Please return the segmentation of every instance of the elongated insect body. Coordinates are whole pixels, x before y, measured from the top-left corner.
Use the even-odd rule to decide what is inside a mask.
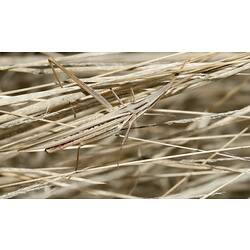
[[[123,143],[126,141],[130,127],[131,127],[133,122],[137,119],[156,103],[166,92],[166,91],[170,89],[169,84],[167,84],[158,90],[144,98],[140,100],[136,101],[132,103],[124,104],[117,109],[113,108],[111,104],[102,96],[97,92],[79,79],[71,72],[58,63],[53,59],[49,59],[49,62],[52,67],[56,79],[58,83],[62,86],[58,77],[53,67],[53,64],[57,66],[80,87],[81,91],[86,91],[91,95],[105,107],[108,111],[108,113],[89,122],[77,128],[73,128],[66,132],[61,135],[59,134],[51,137],[46,140],[50,141],[48,143],[44,142],[43,147],[49,153],[64,149],[70,146],[78,145],[82,145],[99,140],[106,137],[119,133],[121,129],[123,129],[126,124],[129,124],[127,132],[124,138]]]
[[[54,137],[54,141],[43,145],[46,149],[47,152],[54,152],[63,149],[67,147],[81,144],[82,145],[98,140],[101,138],[105,138],[107,134],[110,136],[118,133],[128,123],[137,119],[153,105],[164,92],[158,91],[142,100],[134,103],[130,103],[123,106],[116,110],[110,112],[92,121],[77,128],[74,128],[63,134],[63,137],[59,135]]]

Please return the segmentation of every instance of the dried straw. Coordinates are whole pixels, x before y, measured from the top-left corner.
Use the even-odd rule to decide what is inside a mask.
[[[250,59],[250,53],[117,53],[41,54],[28,53],[20,54],[8,53],[0,55],[0,154],[1,158],[0,177],[0,194],[2,198],[142,198],[150,197],[159,198],[241,198],[249,197],[248,182],[250,178],[248,164],[250,147],[247,142],[248,136],[250,103],[248,99]],[[11,87],[5,83],[12,82]]]

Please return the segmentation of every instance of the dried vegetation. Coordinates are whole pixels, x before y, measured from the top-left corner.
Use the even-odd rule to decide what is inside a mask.
[[[248,198],[250,194],[249,141],[249,121],[250,103],[249,99],[250,53],[186,53],[4,53],[0,54],[0,198],[192,198]]]

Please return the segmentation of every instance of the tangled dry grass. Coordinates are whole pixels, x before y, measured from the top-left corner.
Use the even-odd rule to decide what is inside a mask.
[[[1,198],[156,198],[248,198],[250,194],[249,142],[249,120],[250,104],[248,94],[250,90],[250,53],[182,53],[74,53],[1,53],[0,58],[0,190]],[[48,61],[50,57],[56,58],[51,60],[52,68]]]

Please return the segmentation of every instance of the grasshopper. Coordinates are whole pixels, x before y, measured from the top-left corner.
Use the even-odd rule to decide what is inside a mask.
[[[45,144],[45,150],[50,153],[76,145],[82,145],[119,133],[128,123],[128,127],[123,140],[122,145],[126,142],[130,130],[133,123],[155,104],[159,99],[172,89],[172,84],[176,76],[175,75],[173,80],[154,92],[142,99],[125,104],[123,102],[118,108],[114,107],[100,94],[78,78],[70,71],[60,64],[53,58],[49,58],[48,60],[54,74],[56,80],[62,88],[62,85],[54,69],[54,65],[61,69],[67,76],[77,84],[82,92],[90,94],[100,103],[104,106],[107,111],[107,113],[76,128],[73,128],[62,135],[56,135],[53,142]]]

